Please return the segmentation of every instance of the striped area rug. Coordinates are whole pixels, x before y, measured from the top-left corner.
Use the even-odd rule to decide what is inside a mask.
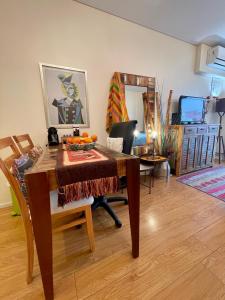
[[[177,181],[197,189],[221,200],[225,201],[225,167],[221,166],[217,167],[215,167],[199,171],[182,176],[178,178],[177,177]]]

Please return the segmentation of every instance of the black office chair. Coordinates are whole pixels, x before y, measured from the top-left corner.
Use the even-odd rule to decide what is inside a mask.
[[[123,139],[123,148],[122,152],[126,154],[130,154],[131,152],[134,136],[134,131],[136,127],[137,122],[138,121],[134,120],[133,121],[123,122],[113,124],[109,137],[115,138],[120,137],[124,138]],[[92,207],[93,211],[99,207],[103,207],[109,214],[113,219],[115,221],[115,225],[119,228],[123,225],[113,210],[110,206],[109,203],[115,202],[122,201],[126,204],[128,204],[128,202],[127,198],[123,197],[115,196],[117,197],[110,197],[106,198],[105,196],[101,196],[99,197],[94,199],[94,204],[93,202]],[[125,188],[127,184],[126,181],[126,177],[121,177],[120,180],[120,189],[121,189]]]

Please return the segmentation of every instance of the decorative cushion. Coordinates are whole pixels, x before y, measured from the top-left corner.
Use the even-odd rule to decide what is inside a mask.
[[[40,157],[43,152],[43,150],[41,146],[39,145],[34,146],[31,150],[30,150],[28,154],[31,159],[35,161],[37,161],[39,157]]]
[[[112,150],[119,152],[122,152],[123,148],[123,138],[119,137],[121,138],[115,138],[107,137],[107,147],[111,149]]]
[[[25,181],[24,177],[25,171],[33,166],[34,162],[28,155],[29,154],[24,154],[26,155],[21,155],[21,157],[17,159],[14,160],[12,167],[13,173],[14,175],[17,179],[19,183],[20,187],[21,190],[25,198],[27,198],[27,190]]]

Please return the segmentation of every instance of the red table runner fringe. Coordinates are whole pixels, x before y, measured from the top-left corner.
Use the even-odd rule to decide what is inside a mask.
[[[114,193],[118,191],[118,177],[116,176],[112,176],[114,177],[109,177],[91,180],[79,182],[59,187],[58,200],[58,206],[62,206],[66,204],[75,200],[79,200],[85,198],[87,198],[91,196],[96,197],[103,195],[109,194],[110,193]]]

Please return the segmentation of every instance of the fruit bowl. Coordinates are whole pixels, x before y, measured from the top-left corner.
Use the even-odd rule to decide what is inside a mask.
[[[96,135],[88,136],[88,133],[85,132],[81,135],[83,136],[79,136],[69,137],[65,139],[66,147],[67,150],[75,151],[82,150],[86,151],[89,150],[93,149],[95,147],[97,139],[97,137]]]
[[[71,151],[76,151],[83,150],[85,151],[90,150],[94,148],[96,144],[97,143],[93,142],[92,143],[76,144],[77,143],[73,144],[67,144],[67,149]]]

